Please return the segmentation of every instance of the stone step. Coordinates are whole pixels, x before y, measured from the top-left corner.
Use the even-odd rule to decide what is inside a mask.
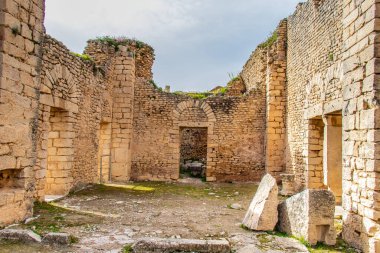
[[[134,253],[154,253],[158,252],[162,253],[183,252],[211,253],[231,253],[231,248],[230,243],[226,240],[206,240],[184,239],[172,239],[150,238],[145,238],[137,241],[133,246]]]

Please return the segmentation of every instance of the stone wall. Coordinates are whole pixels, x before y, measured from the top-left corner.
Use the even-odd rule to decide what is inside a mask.
[[[343,206],[345,210],[343,217],[344,222],[343,229],[343,238],[352,245],[361,249],[365,252],[380,252],[380,148],[379,143],[380,139],[379,76],[378,78],[379,68],[379,19],[380,8],[377,1],[344,1],[343,10],[343,29],[344,51],[342,56],[344,77],[343,82],[343,131],[344,138],[343,149]]]
[[[43,25],[44,15],[44,0],[27,0],[23,1],[9,0],[1,0],[0,5],[0,105],[0,203],[0,226],[21,220],[32,214],[32,198],[35,186],[33,169],[36,161],[36,134],[37,127],[36,116],[38,112],[39,86],[41,63],[41,46],[45,30]]]
[[[343,12],[341,0],[324,0],[315,5],[313,1],[298,4],[296,12],[288,18],[287,63],[287,103],[286,107],[287,111],[286,120],[288,149],[287,147],[287,172],[295,174],[296,178],[296,188],[301,189],[306,188],[307,182],[306,162],[308,158],[305,154],[307,146],[305,142],[308,126],[308,120],[314,117],[325,113],[322,108],[327,100],[333,101],[340,92],[334,93],[333,90],[339,89],[339,83],[335,77],[333,70],[327,70],[333,68],[342,57],[342,14]],[[318,108],[318,113],[307,113],[308,109],[313,106]],[[327,86],[335,95],[325,95],[330,92],[324,90]],[[337,106],[334,110],[342,110],[341,106]]]
[[[258,181],[264,173],[264,139],[265,121],[264,95],[258,91],[248,96],[214,97],[202,100],[194,100],[186,96],[177,95],[156,90],[150,83],[143,79],[137,79],[135,90],[133,125],[132,156],[132,179],[145,180],[161,180],[178,179],[179,175],[180,147],[179,128],[188,127],[208,128],[207,165],[206,176],[208,181]]]
[[[287,63],[287,103],[286,108],[287,128],[287,172],[295,175],[296,189],[311,188],[328,188],[334,192],[338,202],[342,194],[342,202],[345,212],[343,218],[343,238],[352,245],[366,252],[379,252],[379,199],[375,196],[379,194],[378,152],[379,112],[378,105],[377,54],[376,39],[378,8],[374,1],[325,1],[309,1],[298,6],[296,12],[288,18]],[[343,178],[331,182],[331,175]],[[331,171],[333,167],[339,168],[340,171]]]

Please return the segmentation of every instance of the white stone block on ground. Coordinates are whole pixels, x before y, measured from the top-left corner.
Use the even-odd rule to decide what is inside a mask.
[[[289,198],[279,205],[279,224],[278,226],[279,230],[288,234],[307,240],[311,245],[315,245],[319,242],[322,242],[328,245],[336,245],[336,231],[334,226],[335,198],[333,193],[327,190],[306,190]]]
[[[260,231],[268,231],[273,230],[278,220],[278,187],[276,181],[277,180],[268,173],[262,180],[256,193],[251,203],[243,221],[243,225],[250,229]]]

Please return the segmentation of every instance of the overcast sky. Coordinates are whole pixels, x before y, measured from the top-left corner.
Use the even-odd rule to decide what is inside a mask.
[[[229,79],[229,73],[238,74],[251,53],[259,43],[265,40],[278,24],[280,20],[291,14],[300,0],[46,0],[46,19],[45,23],[48,34],[63,42],[71,51],[82,53],[88,39],[106,35],[115,36],[126,36],[144,41],[149,44],[155,49],[156,59],[154,66],[154,79],[160,86],[171,85],[172,90],[197,91],[204,91],[209,90],[218,85],[225,85]]]

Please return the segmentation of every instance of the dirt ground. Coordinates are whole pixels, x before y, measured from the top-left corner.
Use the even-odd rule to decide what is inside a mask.
[[[248,183],[242,184],[214,184],[188,179],[181,183],[169,183],[155,182],[133,183],[124,186],[104,185],[95,185],[71,195],[57,202],[50,204],[37,204],[35,208],[35,215],[37,219],[25,224],[16,226],[15,228],[29,228],[42,235],[48,232],[67,232],[73,236],[73,243],[71,247],[45,246],[0,241],[0,253],[17,252],[119,252],[127,244],[133,243],[137,238],[148,237],[170,238],[215,239],[226,238],[238,245],[242,240],[237,238],[253,238],[257,243],[266,243],[273,240],[267,238],[263,241],[263,234],[247,231],[240,225],[251,200],[257,189],[257,184]]]

